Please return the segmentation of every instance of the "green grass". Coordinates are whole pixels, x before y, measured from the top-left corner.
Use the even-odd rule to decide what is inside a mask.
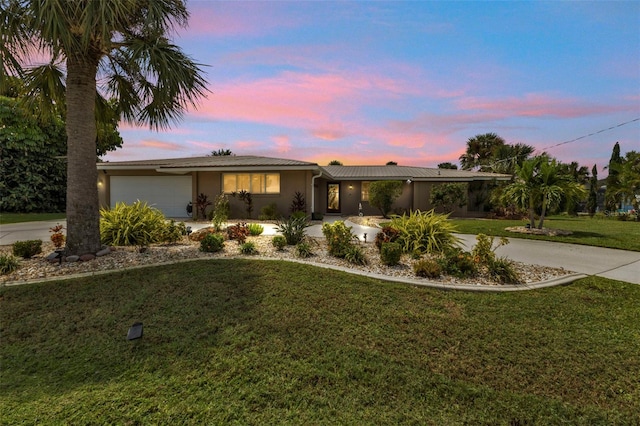
[[[459,233],[468,234],[476,234],[483,233],[489,235],[543,240],[613,248],[634,251],[640,251],[640,222],[628,222],[599,217],[572,217],[556,216],[545,219],[544,228],[558,229],[572,231],[572,235],[566,236],[541,236],[511,233],[504,228],[515,226],[523,226],[529,221],[517,220],[458,219],[452,219]]]
[[[9,224],[25,222],[41,221],[56,220],[64,220],[66,217],[66,213],[5,213],[3,212],[0,216],[0,224]]]
[[[591,277],[569,286],[526,292],[495,294],[452,292],[394,284],[289,262],[220,259],[127,271],[60,282],[0,288],[0,320],[2,373],[0,383],[0,416],[5,424],[144,424],[416,424],[425,425],[476,424],[555,424],[590,425],[637,424],[640,420],[640,286]],[[144,337],[138,342],[126,342],[127,328],[135,321],[144,322]]]

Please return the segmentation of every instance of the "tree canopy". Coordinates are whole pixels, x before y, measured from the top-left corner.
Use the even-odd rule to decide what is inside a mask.
[[[379,209],[383,217],[386,218],[391,210],[393,204],[398,197],[402,194],[403,186],[403,181],[375,181],[370,183],[369,188],[369,201],[370,205]]]
[[[563,197],[570,200],[582,197],[587,193],[584,187],[565,174],[561,174],[561,168],[557,160],[550,158],[546,155],[540,155],[525,161],[516,168],[515,181],[507,186],[502,195],[506,202],[516,204],[523,208],[528,209],[531,229],[536,227],[535,220],[536,207],[540,210],[539,230],[543,228],[545,216],[549,208],[559,203]]]
[[[117,107],[113,120],[147,124],[153,129],[165,128],[181,117],[189,107],[194,107],[198,98],[206,94],[206,84],[200,67],[169,40],[169,35],[176,26],[186,27],[188,15],[184,0],[150,0],[142,1],[42,0],[38,1],[0,0],[0,85],[5,85],[11,75],[23,78],[27,83],[28,98],[32,100],[33,110],[44,116],[64,104],[67,140],[67,252],[71,254],[94,253],[100,249],[99,217],[96,158],[96,140],[100,130],[96,119],[107,116],[107,99],[115,99]],[[28,58],[36,52],[50,57],[50,62],[42,66],[28,67]]]

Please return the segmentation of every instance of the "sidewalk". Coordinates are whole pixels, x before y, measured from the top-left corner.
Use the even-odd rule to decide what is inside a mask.
[[[500,256],[504,256],[514,261],[558,268],[559,267],[579,273],[599,276],[631,283],[640,284],[640,252],[629,251],[544,241],[513,238],[509,238],[510,244],[501,247],[495,252]],[[66,226],[66,221],[41,221],[4,225],[0,225],[0,245],[9,245],[20,240],[39,239],[48,240],[50,236],[49,229],[59,223]],[[366,242],[372,242],[379,230],[375,228],[359,225],[346,221],[347,225],[352,227],[352,231],[362,242],[366,233]],[[315,223],[307,229],[307,235],[315,237],[323,237],[321,224]],[[460,234],[459,236],[468,250],[475,244],[475,235],[466,235]],[[275,235],[277,226],[271,223],[264,223],[264,235]],[[202,222],[186,222],[194,231],[210,225]],[[344,220],[339,217],[325,217],[325,221]]]

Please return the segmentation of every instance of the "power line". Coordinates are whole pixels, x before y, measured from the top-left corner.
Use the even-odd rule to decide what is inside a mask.
[[[543,151],[549,149],[575,142],[579,140],[609,131],[623,126],[635,122],[640,121],[640,117],[626,122],[621,123],[617,125],[612,126],[583,136],[578,137],[574,139],[559,143],[543,148]]]

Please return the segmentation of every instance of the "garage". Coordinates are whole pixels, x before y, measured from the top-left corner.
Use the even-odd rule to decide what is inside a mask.
[[[127,204],[132,204],[138,200],[145,201],[150,205],[162,211],[166,217],[180,218],[187,217],[186,205],[192,200],[192,176],[111,176],[110,181],[110,204],[113,208],[117,202],[123,202]]]

